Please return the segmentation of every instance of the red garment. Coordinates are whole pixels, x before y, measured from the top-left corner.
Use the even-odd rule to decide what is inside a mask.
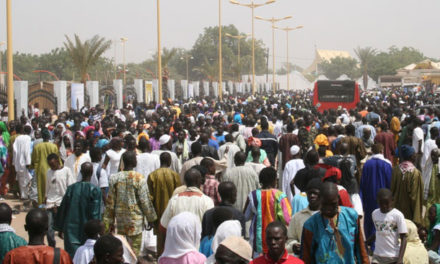
[[[204,184],[202,186],[202,192],[206,195],[210,197],[213,201],[215,205],[217,205],[221,202],[221,198],[218,192],[219,181],[216,179],[214,175],[206,175]]]
[[[23,246],[12,250],[7,253],[3,261],[3,264],[50,264],[54,263],[54,248],[44,245],[38,245],[34,246]],[[73,262],[67,252],[60,248],[60,259],[59,264],[70,264]]]
[[[290,148],[294,145],[299,145],[299,141],[298,137],[294,134],[293,133],[289,133],[281,136],[279,142],[279,149],[282,154],[282,169],[284,169],[285,165],[288,161],[292,159],[290,151]]]
[[[283,255],[278,261],[274,261],[266,254],[263,255],[251,261],[249,264],[304,264],[304,262],[298,258],[294,257],[295,256],[288,255],[287,250],[285,250]]]
[[[339,205],[347,207],[353,208],[350,197],[348,193],[345,189],[341,189],[340,191],[339,189],[339,195],[340,199],[339,201]]]
[[[394,139],[394,134],[393,134],[389,132],[381,132],[376,135],[375,140],[374,138],[375,143],[381,143],[384,147],[384,157],[390,161],[393,161],[393,159],[395,152],[396,147],[396,143]]]

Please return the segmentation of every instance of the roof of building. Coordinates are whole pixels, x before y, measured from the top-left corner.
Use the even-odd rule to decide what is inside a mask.
[[[316,51],[315,58],[311,65],[304,70],[302,74],[309,74],[316,71],[317,66],[322,62],[325,61],[329,61],[334,58],[338,57],[347,58],[352,58],[349,52],[345,51],[333,50],[329,50],[317,49]]]
[[[334,58],[339,57],[347,58],[351,58],[351,56],[348,51],[330,50],[323,50],[317,49],[319,50],[316,50],[317,55],[323,60],[329,61]]]

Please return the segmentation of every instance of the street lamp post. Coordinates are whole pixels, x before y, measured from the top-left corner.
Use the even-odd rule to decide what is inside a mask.
[[[287,89],[289,92],[290,88],[290,72],[289,55],[289,32],[295,30],[303,28],[303,26],[291,27],[286,27],[282,28],[274,26],[273,28],[285,31],[286,33],[287,54]]]
[[[269,0],[264,3],[260,4],[257,4],[252,0],[250,4],[244,4],[239,2],[235,0],[230,0],[230,3],[246,7],[251,8],[252,12],[252,93],[254,96],[255,92],[255,41],[254,22],[254,10],[255,8],[274,3],[276,1],[274,0]]]
[[[236,39],[237,41],[238,48],[237,53],[237,65],[239,68],[241,63],[240,60],[240,47],[241,39],[245,38],[250,35],[249,34],[245,35],[232,35],[228,33],[224,34],[228,37]],[[242,73],[239,73],[238,80],[240,80],[240,74]]]
[[[159,100],[158,104],[162,104],[162,67],[161,62],[162,64],[161,57],[161,41],[160,22],[160,0],[157,0],[157,46],[157,56],[158,80]]]
[[[12,35],[12,29],[11,6],[11,0],[6,0],[7,18],[7,70],[8,74],[7,75],[7,88],[8,110],[8,121],[14,120],[15,116],[14,96],[13,77],[14,72],[13,71],[13,58]]]
[[[249,34],[245,35],[232,35],[228,33],[224,34],[228,37],[229,37],[233,38],[237,40],[238,48],[238,55],[237,53],[238,58],[237,61],[239,65],[240,63],[240,47],[241,39],[245,38],[250,35]]]
[[[126,53],[125,47],[126,47],[125,45],[128,39],[129,38],[124,37],[120,37],[122,38],[120,39],[123,47],[123,84],[125,89],[126,83],[126,62],[125,57],[126,59],[126,55],[125,51]]]
[[[254,17],[259,20],[270,22],[272,25],[272,47],[273,65],[273,81],[272,79],[273,87],[273,91],[275,94],[276,90],[275,71],[275,27],[275,23],[292,18],[292,16],[288,16],[281,18],[274,18],[274,17],[267,19],[259,16]]]
[[[186,62],[186,79],[189,83],[189,70],[188,72],[189,64],[189,59],[192,59],[190,60],[194,59],[193,56],[187,55],[184,56],[179,59],[187,61]]]
[[[218,51],[219,69],[219,77],[218,75],[219,82],[218,87],[219,91],[218,92],[220,101],[222,101],[222,91],[223,93],[222,86],[222,30],[221,11],[222,11],[221,6],[221,0],[218,1],[219,9],[219,38]]]

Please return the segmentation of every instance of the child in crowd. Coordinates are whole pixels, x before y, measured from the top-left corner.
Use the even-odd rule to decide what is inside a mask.
[[[379,209],[374,210],[372,214],[372,219],[376,229],[376,233],[367,240],[367,244],[371,244],[375,240],[376,242],[372,262],[374,264],[403,263],[403,259],[407,243],[407,239],[406,236],[408,232],[404,216],[401,212],[393,207],[393,199],[391,191],[388,189],[380,189],[377,195],[377,200],[379,207]]]
[[[103,235],[105,229],[104,224],[100,221],[95,219],[87,222],[84,227],[84,231],[87,238],[86,242],[82,246],[78,248],[74,256],[73,261],[74,264],[79,264],[90,263],[94,256],[94,252],[93,249],[95,244],[99,237]]]

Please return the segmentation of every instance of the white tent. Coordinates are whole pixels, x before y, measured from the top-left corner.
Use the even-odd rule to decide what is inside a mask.
[[[324,75],[319,75],[317,79],[316,80],[316,81],[321,80],[330,80]]]
[[[312,83],[305,78],[301,73],[297,71],[293,71],[289,76],[289,88],[292,90],[302,90],[309,89],[312,87]],[[255,81],[257,86],[260,84],[269,83],[271,86],[272,82],[272,74],[268,74],[267,76],[265,75],[255,76]],[[278,83],[281,90],[287,90],[287,75],[276,75],[275,78],[276,82]],[[243,75],[242,80],[246,81],[250,80],[251,83],[252,81],[252,76],[247,75]]]
[[[351,80],[351,78],[349,78],[346,74],[342,74],[341,76],[336,79],[336,80],[340,80],[344,81],[347,80]]]
[[[377,82],[373,80],[369,75],[368,77],[368,85],[366,89],[364,89],[363,84],[363,77],[359,78],[356,82],[361,86],[362,86],[362,89],[367,90],[373,89],[378,87]]]

